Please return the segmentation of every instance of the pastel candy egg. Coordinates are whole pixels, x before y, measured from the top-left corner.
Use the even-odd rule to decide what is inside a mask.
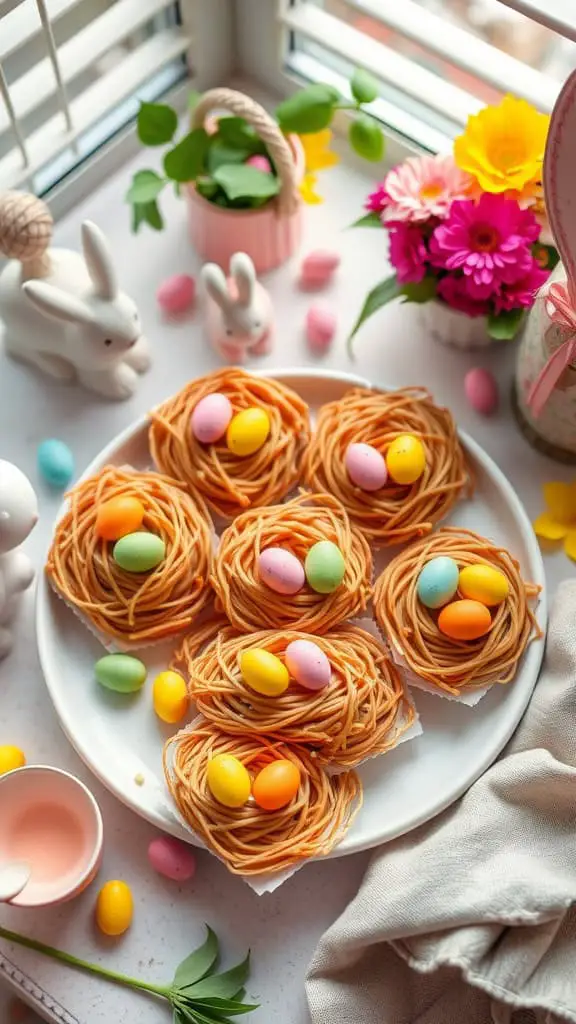
[[[305,582],[305,574],[303,565],[295,555],[283,548],[271,547],[261,552],[258,562],[258,570],[259,578],[272,590],[283,595],[294,595],[301,590]]]
[[[163,311],[168,314],[179,314],[185,312],[194,303],[196,287],[194,278],[186,274],[175,274],[163,281],[156,293],[157,302]]]
[[[497,409],[499,400],[498,387],[495,377],[489,370],[482,368],[473,368],[466,375],[464,379],[464,387],[466,398],[473,409],[483,415],[489,416]]]
[[[207,767],[207,783],[212,796],[221,804],[230,808],[239,808],[249,800],[251,789],[251,781],[247,770],[239,760],[231,755],[221,753],[210,760]]]
[[[272,174],[272,167],[268,158],[262,154],[254,154],[245,161],[246,166],[250,166],[264,173]]]
[[[166,546],[164,540],[157,535],[146,532],[135,532],[125,536],[116,542],[113,551],[113,557],[116,564],[126,571],[137,572],[146,572],[154,568],[164,559],[166,552]]]
[[[427,607],[433,609],[439,608],[446,604],[452,599],[458,588],[459,572],[458,566],[454,559],[444,556],[438,556],[428,561],[421,571],[417,583],[417,594],[420,601]]]
[[[267,439],[270,431],[270,420],[267,414],[262,408],[250,407],[234,416],[228,426],[226,434],[226,442],[228,447],[233,454],[243,457],[252,455],[262,447]]]
[[[319,541],[308,552],[305,562],[305,572],[308,583],[312,589],[321,594],[329,594],[336,590],[344,578],[346,567],[344,557],[337,545],[329,541]]]
[[[335,314],[326,306],[314,305],[307,311],[305,322],[305,333],[310,349],[316,354],[320,354],[326,351],[330,345],[336,332],[337,322]]]
[[[139,530],[142,524],[145,512],[144,506],[137,498],[129,496],[122,496],[103,502],[97,509],[95,528],[96,533],[100,538],[110,541],[117,540],[126,535]]]
[[[216,442],[224,436],[232,418],[233,414],[232,406],[228,398],[219,392],[206,396],[200,400],[193,410],[191,418],[191,429],[194,437],[202,443],[207,444]]]
[[[345,455],[345,466],[351,481],[362,490],[369,492],[375,491],[383,487],[386,482],[387,476],[386,462],[380,452],[371,445],[364,443],[353,443],[348,446]]]
[[[386,455],[386,463],[388,472],[393,481],[404,486],[414,483],[423,473],[426,461],[425,449],[420,440],[412,435],[406,434],[398,436],[391,444]]]
[[[505,600],[509,593],[509,582],[504,573],[489,565],[483,564],[477,564],[464,567],[459,573],[459,590],[463,597],[479,602],[487,606],[496,606]]]
[[[307,255],[302,262],[300,269],[300,287],[307,289],[320,288],[329,283],[340,262],[340,255],[334,251],[324,250],[315,250]]]
[[[196,858],[189,846],[174,837],[162,836],[151,841],[148,848],[148,856],[151,866],[158,874],[177,882],[189,881],[194,875],[196,870]]]
[[[23,752],[18,747],[11,745],[0,745],[0,776],[9,772],[25,766],[26,762],[26,758]]]
[[[257,805],[265,810],[277,810],[287,805],[297,794],[301,780],[300,771],[294,763],[285,759],[278,759],[266,766],[257,774],[252,785],[252,795]]]
[[[146,667],[142,661],[130,655],[117,653],[105,655],[96,662],[94,670],[96,678],[101,685],[107,689],[122,693],[132,693],[141,689],[145,681],[147,673]]]
[[[464,641],[477,639],[489,632],[491,625],[491,617],[490,612],[486,606],[477,601],[464,599],[455,601],[443,607],[438,618],[438,626],[441,632],[452,639]]]
[[[242,677],[247,686],[264,696],[275,697],[281,695],[287,688],[289,684],[289,672],[281,660],[273,654],[263,649],[253,648],[242,652],[240,656],[240,669]]]
[[[70,448],[63,441],[56,439],[48,439],[41,442],[38,448],[37,455],[38,468],[41,475],[48,484],[56,489],[63,489],[70,483],[74,474],[74,457]]]
[[[96,907],[96,921],[99,928],[103,933],[109,936],[118,936],[122,934],[130,927],[133,917],[133,898],[130,888],[125,882],[118,880],[113,880],[106,883],[99,892]]]
[[[321,648],[315,643],[308,640],[300,639],[290,642],[285,651],[285,663],[291,676],[305,689],[315,691],[325,688],[331,681],[331,667],[329,659]]]
[[[180,674],[170,669],[161,673],[155,678],[153,686],[153,704],[156,715],[166,723],[174,724],[180,721],[187,712],[189,704],[188,692],[186,682]]]

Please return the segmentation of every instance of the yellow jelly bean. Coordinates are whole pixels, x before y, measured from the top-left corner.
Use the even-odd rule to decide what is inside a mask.
[[[229,808],[239,808],[249,800],[251,789],[251,781],[247,770],[239,760],[231,755],[222,754],[216,756],[209,761],[207,768],[207,781],[208,787],[214,798],[220,803]]]
[[[398,437],[392,442],[386,454],[386,463],[389,475],[394,482],[403,485],[408,485],[413,483],[421,476],[424,471],[426,460],[425,448],[419,439],[412,435],[406,434]]]
[[[189,701],[186,683],[182,676],[172,670],[161,672],[156,678],[153,685],[153,703],[155,712],[160,719],[170,724],[178,723],[185,715],[188,709]]]
[[[227,429],[226,436],[227,446],[232,453],[238,456],[245,457],[253,454],[261,448],[267,439],[270,432],[270,418],[264,410],[256,407],[251,407],[244,410],[233,417]]]
[[[18,748],[12,745],[4,745],[0,747],[0,776],[6,773],[25,766],[26,760],[24,753]]]
[[[133,898],[130,888],[124,881],[113,880],[106,883],[99,892],[96,907],[96,921],[99,928],[103,933],[109,936],[118,936],[124,933],[131,925],[133,916]]]
[[[465,598],[477,601],[487,606],[495,606],[505,600],[509,592],[509,582],[504,573],[486,564],[476,564],[464,567],[460,572],[458,585],[461,595]]]
[[[249,650],[243,651],[240,657],[240,670],[245,683],[256,692],[266,696],[273,697],[281,695],[287,688],[289,684],[289,672],[281,660],[273,654],[263,649],[254,648]]]

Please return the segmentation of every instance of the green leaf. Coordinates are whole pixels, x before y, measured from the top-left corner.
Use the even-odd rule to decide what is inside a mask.
[[[382,228],[383,226],[378,211],[370,211],[364,215],[352,224],[349,227],[375,227]]]
[[[137,120],[138,137],[143,144],[151,146],[163,145],[171,141],[177,128],[178,121],[176,113],[172,108],[164,104],[147,103],[143,102],[140,107]]]
[[[266,147],[255,131],[242,117],[221,117],[218,122],[217,138],[230,147],[248,151],[249,155],[266,154]]]
[[[245,960],[226,972],[204,978],[195,984],[183,986],[187,1001],[191,1002],[201,999],[232,999],[248,978],[250,965],[250,953]]]
[[[394,275],[377,284],[367,296],[358,318],[348,339],[348,353],[352,358],[352,342],[354,337],[363,323],[382,307],[400,295],[402,286],[399,284],[395,275]]]
[[[211,175],[221,166],[227,164],[244,164],[251,154],[249,150],[245,149],[243,150],[229,146],[215,139],[210,146],[207,157],[207,169]]]
[[[235,1000],[215,997],[211,999],[193,999],[194,1008],[198,1007],[201,1011],[214,1012],[215,1015],[237,1016],[257,1010],[260,1004],[249,1004]]]
[[[202,96],[202,93],[194,90],[192,90],[188,96],[187,105],[188,111],[192,113],[195,109],[198,103]]]
[[[559,261],[559,256],[558,252],[554,246],[537,242],[532,245],[532,254],[541,268],[550,271],[554,270]]]
[[[316,83],[298,92],[281,103],[276,111],[276,117],[280,126],[283,131],[306,134],[320,131],[328,127],[332,119],[334,108],[340,97],[337,91],[330,87],[320,83]]]
[[[217,962],[219,954],[219,945],[217,937],[211,928],[206,925],[207,931],[207,937],[204,943],[189,955],[177,968],[172,985],[172,989],[176,990],[185,986],[192,985],[204,978],[210,972]]]
[[[350,145],[357,154],[367,160],[374,162],[381,160],[384,153],[384,137],[380,126],[372,119],[365,115],[359,115],[350,124],[348,134]]]
[[[132,231],[137,233],[142,223],[146,223],[154,229],[159,231],[163,229],[164,223],[161,213],[156,200],[145,203],[134,203],[133,208]]]
[[[487,328],[489,336],[496,340],[506,341],[511,340],[515,337],[521,326],[525,311],[524,308],[517,308],[507,311],[503,311],[498,314],[493,313],[489,315],[487,323]]]
[[[361,68],[357,68],[354,72],[350,84],[351,91],[354,98],[359,104],[368,103],[372,102],[379,96],[380,90],[379,84],[376,78],[369,72]]]
[[[196,191],[206,199],[212,200],[216,194],[220,191],[220,187],[210,176],[202,176],[196,179]]]
[[[263,172],[251,166],[230,164],[221,166],[213,172],[213,178],[221,186],[229,200],[244,199],[267,199],[277,194],[280,186],[278,180],[274,175]]]
[[[176,181],[183,182],[193,181],[205,168],[205,163],[209,145],[209,137],[204,128],[196,128],[187,135],[171,150],[164,156],[164,170],[168,177]]]
[[[156,199],[166,184],[166,180],[161,177],[153,170],[141,170],[134,174],[131,185],[125,197],[126,201],[130,203],[147,203]]]
[[[409,283],[402,285],[400,294],[403,296],[402,302],[411,302],[421,304],[428,302],[436,296],[437,286],[437,279],[433,276],[429,275],[424,277],[422,281],[415,283]]]

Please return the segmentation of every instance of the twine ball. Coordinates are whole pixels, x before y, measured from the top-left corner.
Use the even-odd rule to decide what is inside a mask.
[[[53,218],[46,204],[40,199],[30,194],[14,192],[9,192],[0,197],[0,251],[9,258],[27,262],[37,259],[47,250],[52,236]]]

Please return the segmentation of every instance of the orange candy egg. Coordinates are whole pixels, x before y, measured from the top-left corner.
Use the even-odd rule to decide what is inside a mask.
[[[450,638],[456,640],[474,640],[480,638],[490,630],[492,621],[490,611],[486,606],[475,600],[458,600],[446,605],[440,613],[438,620],[438,626],[441,632]]]
[[[97,536],[108,541],[115,541],[140,529],[143,521],[145,510],[141,502],[133,497],[127,496],[114,498],[102,503],[98,508],[96,518],[95,528]]]
[[[271,811],[280,809],[287,805],[296,796],[301,780],[299,768],[289,760],[280,759],[274,761],[261,770],[253,781],[252,794],[255,801],[262,809]]]

